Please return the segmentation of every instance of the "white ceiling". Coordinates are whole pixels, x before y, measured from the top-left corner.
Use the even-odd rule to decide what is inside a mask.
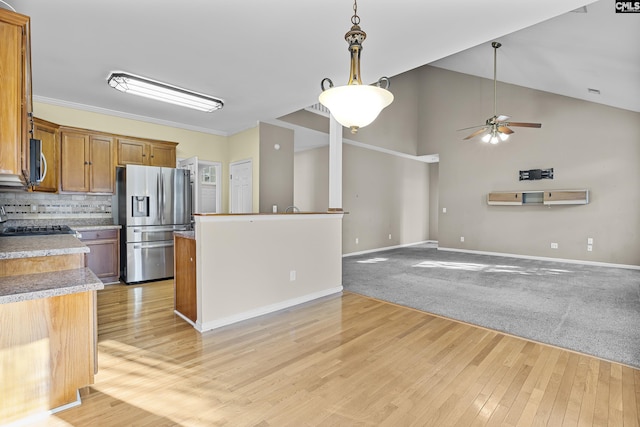
[[[185,0],[181,1],[151,0],[4,0],[31,19],[34,100],[228,136],[254,126],[259,120],[268,121],[317,102],[322,77],[330,77],[337,86],[347,83],[349,60],[344,34],[350,27],[353,4],[351,0]],[[640,111],[640,59],[638,14],[614,14],[614,1],[602,0],[587,7],[588,13],[566,13],[584,5],[585,0],[429,0],[360,0],[358,7],[362,28],[368,35],[362,54],[362,80],[371,83],[383,75],[392,76],[441,59],[433,65],[492,78],[493,57],[490,41],[498,39],[505,45],[498,52],[498,80]],[[107,86],[106,79],[111,71],[129,72],[222,98],[226,107],[213,113],[204,113],[120,93]],[[602,91],[600,97],[594,99],[586,91],[588,86]]]

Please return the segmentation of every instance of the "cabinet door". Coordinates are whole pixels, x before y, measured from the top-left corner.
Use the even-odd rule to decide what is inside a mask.
[[[489,193],[487,199],[487,203],[490,205],[520,205],[523,203],[522,194],[521,192],[497,192],[495,193]]]
[[[148,144],[144,142],[119,138],[118,138],[117,145],[118,157],[117,164],[123,166],[128,164],[139,165],[149,165]]]
[[[57,192],[59,183],[58,179],[59,157],[58,126],[38,119],[34,119],[34,138],[42,140],[42,152],[46,161],[46,175],[44,180],[38,185],[33,188],[33,191],[44,192]]]
[[[115,166],[113,158],[113,141],[112,137],[91,135],[89,139],[90,153],[89,163],[90,187],[90,192],[113,193],[114,182],[115,178]]]
[[[176,166],[176,151],[175,146],[160,144],[150,144],[150,160],[149,164],[152,166],[168,167],[175,168]]]
[[[62,131],[60,140],[61,148],[61,191],[85,192],[89,192],[89,135],[83,133]]]
[[[91,250],[86,256],[87,267],[92,270],[95,275],[103,281],[109,283],[118,281],[119,271],[119,245],[118,240],[106,240],[82,241]]]
[[[0,73],[0,134],[0,174],[22,175],[22,171],[28,171],[28,153],[29,145],[27,108],[30,104],[30,79],[28,66],[29,40],[29,18],[25,16],[0,8],[0,62],[1,66]]]

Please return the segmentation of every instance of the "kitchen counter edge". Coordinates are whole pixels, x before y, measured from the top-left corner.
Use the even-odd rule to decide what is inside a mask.
[[[104,289],[104,285],[90,269],[85,267],[83,268],[52,272],[0,277],[0,304],[10,303],[45,298],[97,290]]]

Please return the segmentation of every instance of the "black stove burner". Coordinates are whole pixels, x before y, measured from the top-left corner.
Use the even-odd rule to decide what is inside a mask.
[[[43,235],[72,234],[76,233],[67,225],[49,225],[47,226],[25,226],[5,227],[0,234],[4,236],[20,236]]]

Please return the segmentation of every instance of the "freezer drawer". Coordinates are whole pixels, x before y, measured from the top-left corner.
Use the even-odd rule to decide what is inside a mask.
[[[126,283],[130,283],[168,278],[173,277],[174,273],[173,267],[174,259],[174,243],[171,239],[170,241],[150,242],[127,243],[126,247],[127,251],[127,261],[123,279]]]
[[[153,242],[173,240],[173,231],[184,231],[189,229],[190,225],[170,225],[168,226],[130,226],[126,227],[126,243],[141,242]]]

